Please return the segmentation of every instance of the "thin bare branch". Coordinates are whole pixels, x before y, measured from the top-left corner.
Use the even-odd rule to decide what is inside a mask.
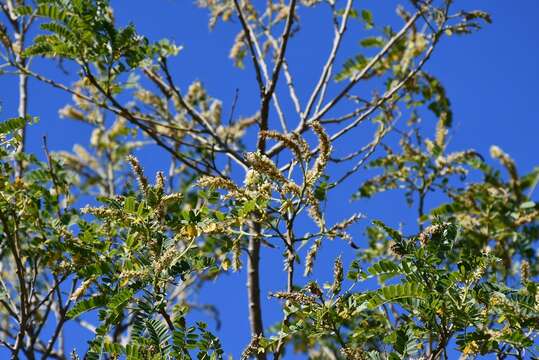
[[[314,114],[307,122],[316,121],[320,119],[340,101],[344,97],[350,92],[359,81],[365,78],[365,77],[371,70],[382,58],[407,32],[414,24],[420,16],[422,12],[416,12],[407,22],[400,31],[391,38],[385,45],[377,55],[373,57],[369,63],[357,74],[349,82],[340,92],[321,109]]]
[[[300,122],[294,132],[298,134],[301,134],[307,130],[310,122],[319,120],[344,97],[349,94],[349,93],[357,83],[367,75],[372,69],[397,42],[410,29],[420,16],[420,14],[416,12],[406,23],[397,34],[395,34],[369,63],[357,74],[349,82],[341,91],[320,110],[309,118],[305,117],[305,120]],[[274,156],[284,148],[284,144],[281,141],[268,150],[267,155],[271,157]],[[376,110],[371,108],[369,114]],[[367,116],[362,116],[363,119]]]
[[[251,57],[255,71],[256,75],[256,79],[258,84],[261,98],[265,95],[266,89],[262,76],[262,72],[259,58],[257,57],[256,52],[254,48],[255,36],[252,30],[247,21],[240,4],[239,4],[238,0],[234,0],[234,4],[236,8],[241,25],[246,36],[248,46]]]
[[[346,30],[350,14],[353,4],[353,0],[347,0],[344,14],[341,23],[340,28],[336,31],[333,43],[333,45],[328,58],[324,66],[320,77],[308,101],[304,113],[303,111],[301,122],[304,123],[308,117],[317,98],[320,94],[324,92],[331,77],[330,76],[333,66],[341,45],[344,34]],[[320,96],[320,100],[322,100],[324,96]]]

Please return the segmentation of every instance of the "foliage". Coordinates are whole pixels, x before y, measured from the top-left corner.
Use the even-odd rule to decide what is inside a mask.
[[[181,47],[165,39],[154,43],[138,33],[134,24],[118,27],[108,0],[0,1],[6,22],[0,24],[2,67],[19,76],[19,116],[0,122],[0,342],[14,359],[67,359],[63,339],[68,325],[91,331],[84,359],[223,359],[226,355],[216,331],[203,321],[195,321],[201,309],[219,320],[214,304],[203,304],[195,297],[200,289],[230,273],[246,270],[251,333],[241,358],[281,359],[293,351],[313,359],[447,359],[455,346],[463,358],[494,353],[499,358],[536,358],[539,312],[537,245],[539,238],[539,207],[532,196],[539,179],[539,167],[523,176],[510,156],[494,145],[491,149],[492,162],[472,149],[455,152],[448,151],[448,135],[454,121],[449,97],[439,80],[423,68],[444,36],[470,34],[492,20],[482,11],[453,11],[453,0],[409,1],[396,9],[401,28],[380,24],[376,15],[352,1],[308,0],[295,1],[199,0],[196,5],[209,11],[209,28],[234,20],[236,35],[229,54],[235,66],[252,72],[260,103],[253,115],[237,116],[235,98],[227,121],[221,101],[211,96],[200,80],[192,81],[184,93],[177,84],[168,59],[180,54]],[[36,119],[27,114],[28,78],[40,81],[72,96],[72,102],[61,109],[58,116],[83,123],[91,128],[88,144],[50,153],[44,137],[42,155],[28,153],[26,130]],[[353,227],[367,216],[339,207],[340,222],[330,223],[332,191],[344,188],[344,182],[353,181],[351,198],[357,201],[390,190],[402,191],[418,222],[398,230],[374,219],[361,237]],[[333,43],[314,87],[305,93],[294,76],[287,49],[295,45],[295,35],[302,30],[301,19],[324,9],[334,32]],[[283,319],[272,326],[264,327],[260,268],[261,246],[281,252],[287,281],[282,291],[268,294],[283,307]],[[312,276],[322,245],[339,237],[345,256],[335,258],[332,283],[323,284]],[[74,63],[79,76],[70,86],[32,67],[34,63],[51,61]],[[158,172],[153,182],[149,180],[134,153],[156,155],[169,162],[168,173]],[[372,140],[347,152],[341,140],[371,127]],[[351,34],[358,39],[359,49],[349,57],[342,56],[343,37]],[[359,82],[372,86],[370,96],[355,88]],[[70,348],[72,359],[80,359],[77,351]]]
[[[524,348],[532,346],[534,335],[537,331],[537,283],[523,277],[517,287],[509,287],[487,272],[493,263],[502,261],[491,253],[475,254],[463,254],[450,265],[446,265],[447,258],[454,255],[454,247],[463,234],[458,227],[449,223],[434,223],[417,236],[405,237],[381,224],[377,223],[388,235],[392,242],[392,250],[395,254],[395,260],[382,259],[363,270],[360,261],[354,262],[348,274],[351,285],[349,289],[338,295],[329,291],[324,295],[318,286],[312,283],[297,292],[276,295],[287,300],[286,309],[293,315],[294,323],[286,329],[286,334],[303,340],[298,346],[309,348],[321,341],[336,351],[340,348],[347,357],[397,359],[426,356],[440,357],[450,338],[455,337],[460,351],[465,355],[493,353],[502,354],[520,354]],[[379,289],[367,291],[354,291],[361,283],[375,277],[381,285]]]

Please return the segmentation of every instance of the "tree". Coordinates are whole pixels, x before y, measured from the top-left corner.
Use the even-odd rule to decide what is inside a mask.
[[[0,203],[1,311],[0,340],[13,359],[79,359],[78,353],[66,351],[62,338],[69,321],[94,333],[84,359],[222,359],[224,354],[220,341],[205,323],[190,323],[188,315],[203,304],[193,303],[191,294],[208,282],[245,267],[251,338],[241,358],[281,359],[294,350],[314,359],[447,359],[449,346],[457,347],[463,357],[494,353],[499,359],[536,357],[539,311],[537,247],[539,208],[531,197],[539,179],[539,168],[522,176],[510,156],[494,145],[490,155],[502,165],[502,172],[476,151],[448,152],[447,135],[452,123],[452,108],[441,83],[423,68],[443,37],[472,33],[491,20],[483,11],[456,11],[452,0],[410,1],[396,10],[402,20],[399,27],[379,25],[371,12],[352,1],[317,0],[252,2],[247,0],[198,0],[198,6],[210,12],[209,26],[234,21],[240,28],[229,54],[235,65],[251,73],[259,94],[258,110],[249,117],[236,116],[234,101],[227,121],[222,102],[212,97],[198,80],[183,91],[168,61],[181,53],[179,46],[165,39],[154,43],[138,33],[134,25],[118,27],[108,0],[2,0],[4,18],[0,28],[4,72],[18,76],[19,116],[0,123],[1,144]],[[42,157],[26,152],[26,128],[38,120],[27,111],[28,78],[72,94],[73,101],[60,110],[60,116],[89,124],[93,129],[88,148],[77,144],[72,151],[50,152],[44,137]],[[418,227],[410,236],[375,219],[367,229],[368,247],[360,246],[347,230],[364,216],[355,213],[335,224],[328,223],[324,203],[347,180],[359,184],[353,198],[372,197],[383,191],[401,188],[409,205],[416,207]],[[312,89],[301,91],[287,57],[301,26],[301,17],[323,8],[333,25],[333,43]],[[283,320],[269,328],[262,321],[260,248],[282,249],[287,283],[271,297],[282,304]],[[355,251],[355,259],[346,269],[340,257],[334,260],[333,282],[324,286],[310,276],[319,250],[327,240],[338,238],[346,251]],[[67,85],[32,68],[33,61],[73,62],[78,67],[78,80]],[[159,171],[151,182],[133,152],[164,152],[171,159],[167,175]],[[372,141],[343,147],[343,136],[372,128]],[[344,36],[362,36],[360,52],[346,59],[344,54]],[[424,201],[435,192],[444,198],[442,205],[429,210]],[[421,121],[430,111],[438,121],[433,135]],[[357,84],[370,84],[371,93],[359,92]],[[374,176],[364,177],[365,168],[376,169]],[[91,311],[98,316],[95,322],[84,315]]]

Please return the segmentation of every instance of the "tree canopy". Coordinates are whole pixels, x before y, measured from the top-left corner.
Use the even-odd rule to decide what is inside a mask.
[[[451,103],[441,81],[424,67],[445,37],[470,35],[492,22],[488,14],[451,0],[408,0],[397,7],[398,23],[384,24],[358,0],[199,0],[190,5],[208,13],[211,31],[234,30],[229,56],[232,64],[248,74],[257,93],[256,111],[245,116],[236,111],[239,94],[228,104],[211,95],[202,82],[186,75],[171,65],[173,58],[182,56],[182,45],[166,39],[154,41],[138,31],[136,24],[118,25],[109,0],[0,0],[1,76],[16,76],[18,100],[18,116],[0,121],[0,344],[12,359],[227,359],[215,328],[191,315],[199,310],[215,312],[214,305],[195,296],[202,289],[244,270],[251,339],[237,359],[284,359],[296,356],[312,359],[449,359],[458,351],[462,359],[491,354],[498,359],[538,359],[539,305],[538,276],[539,205],[533,200],[539,168],[523,174],[509,154],[494,145],[488,155],[469,148],[451,152],[448,146],[453,120]],[[27,81],[40,82],[73,99],[58,111],[60,117],[87,124],[92,130],[86,144],[73,144],[73,150],[51,151],[44,137],[41,154],[29,153],[27,131],[41,116],[28,111],[28,99],[35,95]],[[402,194],[417,222],[405,228],[393,228],[383,219],[352,211],[352,206],[338,209],[339,222],[325,204],[341,188],[348,189],[350,200],[359,201],[392,191]],[[310,75],[308,88],[289,58],[290,49],[301,48],[298,36],[318,37],[317,32],[305,34],[301,19],[320,12],[332,30],[332,45],[319,55],[320,71]],[[282,259],[273,267],[287,274],[281,290],[268,294],[261,291],[260,261],[265,261],[263,247]],[[321,250],[330,240],[354,261],[336,257],[329,283],[313,275]],[[34,65],[37,61],[75,68],[76,78],[69,84]],[[144,170],[143,153],[166,158],[167,167],[153,175]],[[282,320],[269,325],[263,322],[266,300],[282,307]],[[90,331],[87,349],[67,349],[63,338]],[[359,46],[348,48],[345,38],[359,40]],[[358,222],[365,223],[364,232],[352,231]],[[438,199],[434,208],[426,205],[431,197]]]

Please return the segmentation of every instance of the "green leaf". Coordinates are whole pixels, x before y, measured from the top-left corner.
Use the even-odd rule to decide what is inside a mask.
[[[104,345],[104,350],[110,355],[116,356],[125,353],[125,348],[120,344],[116,343],[112,343],[108,341],[105,341],[103,345]]]
[[[34,12],[33,11],[32,7],[28,6],[20,6],[15,9],[15,14],[19,16],[25,16],[30,15]]]
[[[107,306],[110,309],[114,311],[118,311],[124,308],[129,301],[133,296],[134,295],[134,291],[133,290],[128,288],[129,289],[123,289],[121,290],[116,294],[108,301]]]
[[[67,13],[62,9],[54,5],[48,4],[50,5],[42,5],[38,6],[36,13],[37,16],[39,16],[47,18],[58,21],[65,22],[67,18]]]
[[[323,181],[315,188],[314,195],[316,199],[320,201],[324,201],[326,198],[328,183],[325,181]]]
[[[368,275],[361,269],[358,261],[354,260],[351,264],[347,274],[347,278],[350,280],[355,281],[359,281],[360,279],[364,279],[368,278]]]
[[[368,47],[366,48],[373,47],[383,47],[385,42],[384,43],[384,39],[381,37],[370,37],[361,40],[360,43],[363,47]]]
[[[82,314],[89,311],[105,305],[107,298],[102,295],[97,295],[85,300],[80,301],[71,309],[67,313],[67,317],[70,319],[76,318]]]
[[[409,298],[416,299],[420,299],[424,298],[424,292],[423,287],[419,284],[415,282],[405,282],[407,283],[386,286],[382,288],[371,293],[371,297],[368,302],[369,308],[373,309],[388,303],[398,302],[405,299]]]
[[[141,345],[137,343],[131,343],[126,345],[125,349],[126,359],[129,360],[140,360],[144,359],[144,354],[143,350],[142,345]]]
[[[363,20],[365,23],[365,27],[366,29],[370,29],[373,28],[374,24],[373,16],[371,12],[368,10],[365,9],[361,11],[361,16]]]
[[[11,118],[7,120],[0,122],[0,134],[4,135],[11,134],[21,129],[26,125],[27,121],[27,119],[20,117],[16,117],[18,118]]]
[[[74,35],[70,30],[63,26],[57,23],[46,23],[41,25],[41,29],[46,30],[54,33],[68,39],[74,39]]]
[[[338,82],[351,77],[355,75],[356,73],[360,71],[367,65],[368,61],[364,56],[360,54],[351,59],[348,60],[344,63],[343,68],[340,72],[335,75],[335,81]]]
[[[257,206],[256,200],[250,200],[246,202],[245,203],[240,210],[239,213],[240,216],[245,217],[256,209],[256,204]]]
[[[366,270],[372,275],[370,276],[379,276],[381,281],[384,281],[395,276],[404,274],[403,270],[396,264],[390,260],[384,259],[374,264]]]
[[[160,349],[162,353],[167,353],[170,347],[171,335],[168,328],[165,324],[158,320],[154,319],[146,320],[146,327],[148,331],[151,340],[155,345],[156,347]]]
[[[132,196],[130,196],[126,198],[124,204],[124,211],[131,214],[135,213],[135,198]]]
[[[373,224],[384,230],[393,240],[400,242],[402,241],[402,235],[397,231],[388,226],[384,223],[383,222],[378,220],[373,220]]]

